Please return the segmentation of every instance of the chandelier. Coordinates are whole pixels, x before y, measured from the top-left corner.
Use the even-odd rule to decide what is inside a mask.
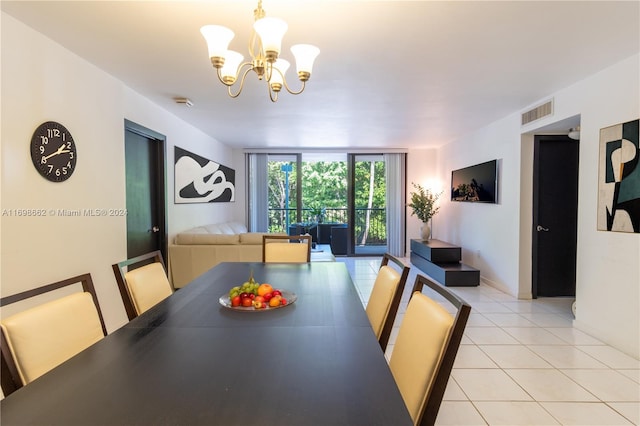
[[[217,25],[204,25],[200,30],[208,45],[209,57],[220,81],[228,87],[228,93],[230,97],[235,98],[242,92],[247,74],[251,71],[255,72],[259,80],[265,80],[267,84],[269,95],[272,102],[276,102],[280,91],[284,88],[290,93],[296,95],[302,93],[311,74],[313,63],[320,51],[317,47],[306,44],[299,44],[291,47],[291,51],[295,57],[298,77],[302,86],[297,90],[291,90],[284,75],[290,66],[289,62],[279,57],[281,50],[282,39],[288,28],[287,24],[282,19],[265,17],[265,12],[262,8],[262,0],[259,0],[257,7],[254,11],[254,23],[249,45],[250,60],[245,62],[242,54],[228,49],[229,44],[234,36],[234,32],[225,27]]]

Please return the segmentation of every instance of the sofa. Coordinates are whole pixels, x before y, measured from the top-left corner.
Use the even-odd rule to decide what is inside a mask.
[[[262,262],[262,238],[265,233],[253,232],[248,232],[246,226],[237,222],[227,222],[223,223],[200,226],[178,233],[175,237],[173,243],[169,244],[168,262],[169,276],[174,288],[181,288],[217,264],[223,262]],[[312,253],[312,261],[332,261],[336,259],[329,253]]]

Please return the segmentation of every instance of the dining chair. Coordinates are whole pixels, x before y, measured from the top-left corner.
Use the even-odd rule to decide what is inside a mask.
[[[383,352],[385,351],[388,343],[398,309],[409,272],[410,268],[404,265],[400,260],[385,252],[366,308],[366,312]],[[390,261],[396,265],[400,272],[388,263]]]
[[[312,238],[310,235],[298,235],[294,236],[282,235],[263,235],[262,258],[263,262],[268,263],[274,262],[289,263],[306,263],[310,262]]]
[[[158,303],[173,294],[173,289],[167,277],[165,265],[160,251],[154,251],[112,265],[113,270],[128,318],[132,320]]]
[[[412,294],[397,337],[389,363],[394,378],[415,425],[434,425],[455,359],[471,309],[470,305],[447,289],[431,281],[422,275],[417,275]],[[441,296],[455,308],[455,315],[450,313],[440,304],[421,292],[424,285]]]
[[[0,299],[0,308],[34,297],[80,283],[83,290],[70,293],[65,289],[65,295],[44,303],[26,309],[0,320],[0,373],[2,390],[5,396],[28,384],[47,372],[103,338],[107,332],[91,276],[87,273],[6,297]]]

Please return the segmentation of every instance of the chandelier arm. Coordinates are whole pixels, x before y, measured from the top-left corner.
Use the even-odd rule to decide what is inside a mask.
[[[305,80],[301,82],[302,84],[301,88],[297,91],[292,91],[288,85],[286,78],[283,75],[283,82],[284,86],[289,93],[293,95],[296,95],[301,93],[304,91],[306,84]]]
[[[237,98],[241,93],[243,89],[246,76],[252,70],[251,66],[244,71],[242,75],[237,93],[233,94],[232,89],[232,87],[236,84],[232,85],[228,85],[228,93],[231,98]]]

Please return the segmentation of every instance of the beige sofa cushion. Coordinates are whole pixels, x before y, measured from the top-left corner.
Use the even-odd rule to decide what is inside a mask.
[[[20,376],[24,385],[29,383],[98,341],[104,337],[98,313],[90,293],[82,292],[69,295],[24,311],[2,320],[1,326],[6,337],[8,346],[14,358]]]
[[[237,234],[227,234],[191,233],[187,232],[176,235],[176,244],[185,245],[221,245],[240,244],[240,236]]]
[[[240,234],[240,243],[243,244],[257,245],[262,245],[263,239],[263,235],[272,235],[274,234],[261,233],[257,232],[253,232],[251,233],[244,233]]]
[[[237,234],[247,232],[246,226],[237,222],[225,222],[227,223],[213,224],[203,226],[207,233],[214,234]]]

